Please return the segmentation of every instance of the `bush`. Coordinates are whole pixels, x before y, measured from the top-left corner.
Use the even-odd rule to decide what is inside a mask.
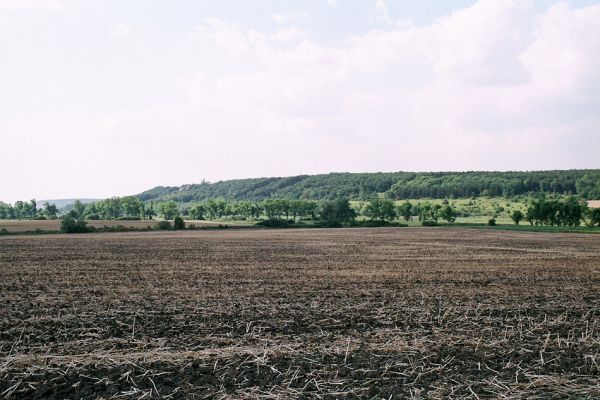
[[[372,220],[366,220],[362,221],[354,221],[349,224],[349,226],[354,227],[407,227],[408,225],[403,223],[386,221]]]
[[[9,235],[9,233],[7,229],[6,228],[2,228],[1,230],[0,228],[0,235]]]
[[[181,230],[185,229],[185,224],[184,220],[180,217],[179,216],[174,218],[174,223],[173,223],[175,231],[176,230]]]
[[[487,225],[490,226],[497,226],[496,219],[494,218],[492,218],[488,220]]]
[[[289,221],[282,219],[268,219],[259,222],[255,224],[256,226],[273,227],[287,227],[290,225],[290,221]]]
[[[430,220],[423,220],[421,224],[424,226],[429,227],[438,226],[438,223],[436,221]]]
[[[157,230],[171,230],[172,228],[172,226],[170,222],[168,221],[158,221],[160,222],[156,223],[155,228]]]
[[[86,220],[80,219],[76,219],[70,215],[65,215],[61,221],[61,231],[68,233],[84,233],[89,231]]]

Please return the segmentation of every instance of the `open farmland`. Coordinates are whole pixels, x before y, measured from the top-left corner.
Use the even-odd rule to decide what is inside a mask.
[[[0,398],[222,398],[308,398],[490,397],[527,398],[600,397],[600,239],[597,235],[551,234],[460,229],[378,228],[372,229],[239,230],[0,237]]]
[[[34,231],[37,229],[45,231],[60,231],[61,221],[57,219],[53,220],[26,220],[0,220],[0,229],[4,228],[11,233],[18,233],[30,231]],[[157,220],[88,220],[87,225],[91,227],[98,228],[123,226],[129,228],[145,229],[149,227],[153,227],[157,222]],[[238,226],[249,225],[242,222],[205,221],[207,220],[186,220],[187,225],[192,224],[198,227],[209,226],[217,226],[221,224],[231,226]]]

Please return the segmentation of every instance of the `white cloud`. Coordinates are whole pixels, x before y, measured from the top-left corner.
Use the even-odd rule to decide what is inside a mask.
[[[330,7],[334,7],[334,8],[338,6],[338,4],[337,0],[326,0],[326,2]]]
[[[6,10],[10,11],[15,10],[40,10],[61,11],[70,7],[78,7],[84,5],[83,0],[0,0],[0,10]]]
[[[294,21],[300,19],[308,17],[308,14],[304,13],[292,13],[290,14],[273,14],[271,17],[272,20],[278,24],[286,24]]]
[[[538,16],[531,1],[501,0],[482,0],[471,7],[452,14],[424,27],[404,25],[351,38],[341,48],[326,47],[305,37],[283,47],[271,36],[243,30],[225,22],[212,26],[213,34],[224,50],[254,66],[251,72],[242,71],[216,77],[204,76],[189,86],[194,99],[192,109],[205,110],[219,130],[234,132],[239,126],[222,124],[218,121],[244,121],[244,130],[288,144],[294,140],[314,140],[309,138],[344,137],[355,146],[366,146],[361,156],[383,169],[398,169],[405,165],[430,165],[424,169],[453,168],[532,168],[549,167],[547,155],[561,155],[561,143],[572,140],[598,142],[600,119],[594,109],[598,109],[599,77],[594,71],[600,70],[600,28],[594,22],[600,20],[600,6],[572,9],[562,4]],[[426,153],[403,153],[400,165],[394,154],[404,148],[427,149]],[[580,162],[584,151],[571,154],[570,162],[590,166],[592,161]],[[531,149],[519,143],[534,143],[544,157],[532,156]],[[387,143],[386,148],[369,147],[370,141]],[[351,164],[334,165],[332,169],[347,169]],[[386,7],[380,6],[381,15],[387,15]],[[355,152],[341,144],[340,149]]]
[[[390,17],[386,0],[375,0],[375,10],[371,10],[369,19],[371,23],[391,23],[392,21],[391,17]]]
[[[109,35],[114,38],[123,36],[128,34],[131,32],[131,28],[128,24],[124,23],[118,23],[113,25],[109,26],[108,31]]]

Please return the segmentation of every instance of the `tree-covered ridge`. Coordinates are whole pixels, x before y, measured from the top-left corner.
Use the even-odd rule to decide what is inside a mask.
[[[303,175],[287,177],[240,179],[208,183],[186,185],[179,187],[157,187],[138,195],[142,201],[156,200],[161,201],[172,200],[183,203],[202,201],[209,199],[220,198],[227,200],[261,200],[274,197],[292,199],[329,200],[344,198],[355,200],[366,200],[384,193],[385,197],[396,199],[442,198],[462,198],[482,196],[512,196],[536,193],[550,193],[576,195],[589,199],[600,199],[600,170],[558,170],[554,171],[510,172],[451,172],[419,173],[407,172],[385,173],[334,173],[319,175]]]

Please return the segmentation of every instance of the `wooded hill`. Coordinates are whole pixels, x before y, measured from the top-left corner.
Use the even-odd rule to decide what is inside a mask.
[[[200,201],[217,198],[228,200],[261,200],[272,197],[294,199],[329,200],[340,198],[355,200],[367,200],[383,193],[385,197],[396,199],[441,198],[462,198],[484,196],[510,196],[546,193],[577,195],[587,199],[600,199],[600,170],[567,170],[516,172],[445,172],[423,173],[404,172],[388,173],[334,173],[318,175],[303,175],[288,177],[242,179],[169,187],[159,186],[138,195],[142,201],[163,201],[172,200],[183,203]]]

